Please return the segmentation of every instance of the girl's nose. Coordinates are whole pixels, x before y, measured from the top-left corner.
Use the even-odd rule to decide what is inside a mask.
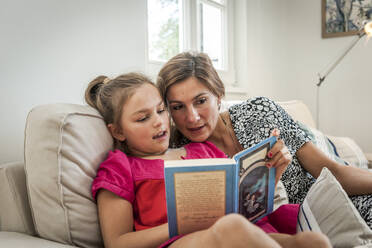
[[[157,113],[155,116],[155,119],[153,124],[155,128],[156,127],[161,126],[163,122],[163,119],[162,119],[160,114]]]

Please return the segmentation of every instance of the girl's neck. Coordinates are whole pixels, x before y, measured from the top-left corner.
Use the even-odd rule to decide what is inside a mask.
[[[180,160],[182,156],[186,156],[186,152],[185,148],[181,147],[182,148],[172,149],[167,149],[164,153],[160,154],[152,154],[141,156],[137,156],[146,159],[152,160],[153,159],[172,160]]]

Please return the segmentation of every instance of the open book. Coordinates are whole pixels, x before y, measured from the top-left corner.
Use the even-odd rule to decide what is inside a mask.
[[[243,215],[252,222],[254,222],[272,212],[275,186],[275,168],[268,168],[265,164],[267,153],[276,141],[276,137],[272,136],[256,145],[237,153],[232,159],[224,158],[181,160],[171,160],[165,161],[164,168],[169,233],[170,237],[181,234],[184,234],[208,228],[219,218],[229,213],[239,213]]]

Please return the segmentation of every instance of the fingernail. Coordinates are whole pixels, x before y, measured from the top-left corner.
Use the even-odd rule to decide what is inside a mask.
[[[266,166],[270,168],[271,168],[271,164],[269,163],[267,163]]]
[[[273,157],[272,156],[272,152],[269,152],[268,155],[269,158]]]

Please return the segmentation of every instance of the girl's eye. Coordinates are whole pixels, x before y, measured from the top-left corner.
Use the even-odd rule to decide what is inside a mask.
[[[137,118],[137,122],[143,122],[147,120],[148,118],[148,116],[143,116],[145,117],[142,117],[138,119]]]
[[[165,112],[165,108],[161,108],[163,109],[158,110],[159,115],[160,114],[164,112]]]
[[[179,110],[183,107],[182,106],[181,104],[177,105],[173,105],[171,106],[172,110]]]

